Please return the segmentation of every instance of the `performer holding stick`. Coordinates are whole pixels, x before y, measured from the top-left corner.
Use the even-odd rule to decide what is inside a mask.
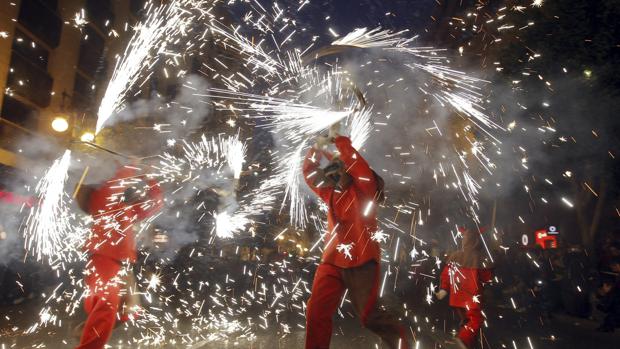
[[[328,231],[323,237],[325,248],[313,282],[312,293],[307,306],[306,349],[329,348],[332,331],[332,317],[336,310],[346,289],[356,312],[360,318],[362,325],[379,335],[390,348],[408,348],[404,327],[399,324],[396,316],[380,307],[377,301],[380,278],[380,246],[371,237],[377,228],[376,209],[383,196],[383,181],[369,166],[365,159],[353,147],[349,138],[338,135],[338,125],[331,127],[329,136],[319,136],[316,144],[308,152],[303,165],[304,177],[309,187],[329,206],[328,219]],[[323,149],[330,143],[334,143],[339,152],[338,158]],[[322,169],[319,164],[322,156],[326,156],[330,161],[328,166]]]
[[[97,187],[83,186],[77,194],[80,207],[86,212],[92,215],[94,220],[89,238],[86,242],[84,248],[90,255],[85,272],[88,293],[84,304],[88,317],[84,325],[78,349],[96,349],[103,348],[110,337],[118,316],[121,321],[128,321],[136,310],[126,305],[124,310],[123,302],[132,296],[128,288],[133,288],[135,281],[131,272],[125,274],[121,272],[123,263],[136,263],[136,249],[133,228],[134,223],[152,216],[163,207],[163,196],[159,185],[153,180],[146,179],[144,175],[138,175],[138,168],[131,166],[124,166],[119,168],[113,177]]]

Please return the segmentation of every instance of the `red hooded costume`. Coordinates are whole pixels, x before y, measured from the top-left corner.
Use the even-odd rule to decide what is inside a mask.
[[[118,261],[128,260],[133,263],[136,259],[135,238],[132,229],[134,223],[146,219],[160,210],[163,206],[163,196],[160,188],[156,181],[147,179],[147,199],[143,201],[129,205],[121,200],[124,192],[127,188],[127,183],[138,178],[136,168],[125,166],[119,169],[113,177],[91,193],[88,209],[94,220],[90,237],[85,246],[85,250],[91,254],[105,256]]]
[[[332,330],[332,317],[342,299],[345,289],[349,290],[348,296],[363,325],[380,336],[390,348],[406,348],[408,344],[404,329],[392,314],[377,306],[377,297],[379,285],[379,276],[380,248],[378,242],[371,239],[377,228],[375,195],[377,190],[375,175],[363,157],[352,147],[351,139],[339,135],[334,141],[345,169],[352,179],[352,183],[342,191],[332,186],[322,186],[320,182],[320,163],[323,153],[313,148],[309,150],[303,165],[303,173],[308,186],[329,206],[328,219],[328,231],[322,236],[325,246],[321,262],[315,274],[310,299],[307,304],[306,349],[329,348]],[[338,251],[340,245],[346,245],[351,249]]]
[[[154,214],[163,207],[163,196],[159,186],[154,180],[147,180],[147,188],[146,199],[133,204],[128,204],[121,199],[127,187],[127,182],[138,177],[135,169],[126,166],[120,168],[114,176],[89,194],[88,209],[94,220],[90,236],[83,248],[91,255],[86,267],[86,282],[89,293],[85,299],[84,307],[88,315],[78,349],[97,349],[104,348],[114,328],[121,307],[122,299],[121,294],[125,286],[123,280],[119,274],[124,260],[133,263],[136,259],[136,250],[133,224]],[[120,321],[128,321],[127,317],[123,316]]]
[[[366,161],[353,147],[349,138],[341,136],[336,138],[334,142],[340,154],[340,159],[344,164],[347,172],[352,178],[353,183],[344,191],[340,191],[333,186],[323,187],[314,183],[316,173],[319,168],[323,153],[312,148],[306,156],[303,166],[304,177],[309,187],[329,206],[328,223],[328,230],[323,239],[325,247],[322,257],[322,262],[342,268],[349,268],[359,266],[371,261],[380,262],[380,250],[378,242],[371,239],[372,234],[377,230],[375,197],[376,191],[376,181],[373,172]],[[337,250],[337,246],[341,244],[352,245],[350,252],[351,258]]]
[[[457,335],[466,346],[472,347],[484,319],[481,312],[483,283],[491,281],[492,277],[492,269],[484,266],[484,257],[482,251],[482,238],[480,233],[464,229],[460,231],[463,235],[462,249],[449,256],[448,261],[441,274],[441,283],[440,288],[449,292],[449,302],[450,306],[458,309],[459,314],[466,322]]]

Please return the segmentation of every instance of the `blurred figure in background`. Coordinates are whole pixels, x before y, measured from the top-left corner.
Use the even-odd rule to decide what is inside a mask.
[[[598,291],[599,303],[596,307],[605,314],[602,324],[597,329],[598,331],[605,332],[613,332],[616,328],[620,327],[620,291],[618,281],[617,279],[608,277],[604,279]]]
[[[472,229],[463,228],[459,231],[463,235],[462,248],[449,256],[440,278],[440,290],[436,293],[437,299],[442,299],[449,295],[449,303],[451,307],[455,308],[462,321],[462,326],[456,337],[456,344],[462,349],[473,348],[484,319],[481,311],[482,303],[483,284],[492,280],[492,270],[486,261],[481,233]]]

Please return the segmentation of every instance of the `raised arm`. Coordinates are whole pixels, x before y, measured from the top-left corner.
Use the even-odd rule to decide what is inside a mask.
[[[320,162],[322,158],[322,151],[318,150],[314,147],[311,147],[307,153],[302,168],[304,179],[308,186],[322,199],[326,202],[328,202],[331,188],[323,187],[318,186],[314,184],[315,180],[318,175],[318,171],[320,166]]]
[[[339,136],[335,138],[334,142],[340,154],[340,158],[344,163],[346,167],[346,172],[352,177],[354,185],[363,193],[370,198],[374,198],[376,191],[376,181],[373,173],[369,165],[357,150],[353,148],[351,141],[348,137],[343,136]]]

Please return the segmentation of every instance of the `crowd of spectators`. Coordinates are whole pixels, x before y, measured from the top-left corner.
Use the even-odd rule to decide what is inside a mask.
[[[501,282],[494,289],[494,299],[510,299],[509,303],[502,305],[506,307],[514,307],[517,312],[535,311],[544,319],[551,319],[558,314],[562,314],[599,321],[598,331],[611,332],[620,327],[620,241],[610,236],[604,238],[594,251],[589,251],[578,245],[560,245],[557,249],[527,248],[514,248],[498,255],[496,266],[496,272]]]
[[[605,314],[601,325],[598,329],[605,332],[611,332],[620,327],[620,240],[610,235],[604,238],[599,252],[600,258],[597,266],[599,277],[599,286],[597,290],[597,296],[598,300],[597,309]]]

